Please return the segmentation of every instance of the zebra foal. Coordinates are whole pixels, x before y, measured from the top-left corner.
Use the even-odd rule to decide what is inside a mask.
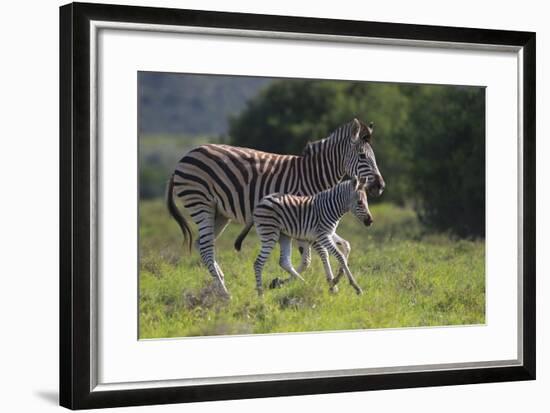
[[[291,239],[303,241],[312,246],[319,255],[323,263],[329,287],[331,292],[337,292],[336,285],[344,272],[350,283],[358,294],[362,294],[362,290],[351,273],[347,263],[347,256],[340,252],[336,245],[333,237],[340,220],[346,212],[350,212],[367,226],[371,225],[373,221],[368,205],[365,188],[366,184],[366,178],[354,178],[339,184],[332,188],[311,196],[301,196],[285,194],[273,194],[265,196],[257,205],[253,214],[253,222],[261,242],[261,250],[254,264],[257,291],[260,296],[263,292],[262,283],[262,270],[276,243],[280,243],[280,266],[291,275],[289,279],[303,279],[293,267],[291,261]],[[329,260],[329,254],[333,255],[338,260],[342,271],[334,278]]]

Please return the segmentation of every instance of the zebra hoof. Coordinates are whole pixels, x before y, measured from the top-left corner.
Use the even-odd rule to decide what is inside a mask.
[[[331,287],[330,286],[329,291],[330,293],[335,294],[339,292],[339,290],[337,286],[335,285]]]
[[[230,300],[231,298],[231,296],[225,285],[218,285],[217,288],[217,292],[219,297],[226,300]]]
[[[271,289],[280,288],[285,282],[285,281],[278,277],[277,277],[273,279],[269,285],[270,290]]]
[[[357,295],[363,295],[363,290],[359,288],[359,289],[356,290]]]

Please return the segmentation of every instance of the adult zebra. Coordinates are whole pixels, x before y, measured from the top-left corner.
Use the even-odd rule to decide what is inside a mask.
[[[197,226],[199,235],[196,244],[203,262],[225,295],[229,295],[225,286],[224,275],[215,259],[214,242],[231,220],[251,226],[255,206],[266,194],[277,193],[311,195],[335,186],[346,175],[367,178],[367,188],[371,194],[380,195],[386,186],[377,166],[375,156],[370,144],[373,132],[373,123],[367,125],[355,119],[338,128],[325,139],[308,144],[301,156],[272,154],[252,149],[213,144],[202,145],[189,151],[179,162],[169,181],[167,191],[167,204],[169,212],[178,223],[190,251],[192,243],[192,232],[187,222],[176,206],[175,197],[181,198],[184,206]],[[303,244],[300,251],[309,252],[308,244]],[[336,242],[346,241],[335,235]]]

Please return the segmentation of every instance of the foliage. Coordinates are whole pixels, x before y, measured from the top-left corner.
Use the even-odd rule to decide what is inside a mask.
[[[226,274],[226,283],[233,297],[229,302],[219,299],[211,290],[211,279],[195,251],[190,255],[184,251],[178,227],[167,215],[162,201],[140,201],[140,223],[139,338],[151,338],[205,335],[263,333],[352,329],[479,324],[485,322],[485,292],[484,241],[451,240],[448,236],[425,233],[413,210],[380,203],[371,208],[375,221],[372,227],[357,226],[353,216],[345,216],[338,232],[352,243],[350,267],[365,292],[364,296],[357,296],[346,280],[341,280],[339,294],[329,294],[320,259],[314,255],[312,266],[304,275],[307,283],[293,282],[272,290],[266,287],[274,277],[287,277],[278,265],[278,249],[271,255],[264,272],[265,293],[263,299],[257,298],[252,264],[258,251],[258,241],[253,229],[239,254],[231,246],[241,228],[231,224],[217,242],[217,253],[220,265]]]
[[[414,95],[414,103],[411,108],[410,118],[415,122],[406,145],[413,160],[410,164],[410,172],[415,182],[413,195],[417,201],[417,210],[422,221],[437,229],[445,230],[450,229],[459,236],[485,236],[485,128],[484,89],[478,88],[425,87]]]
[[[373,145],[379,166],[387,184],[383,200],[403,205],[409,201],[414,201],[419,215],[425,224],[439,230],[448,231],[463,237],[484,235],[485,192],[484,169],[485,146],[484,131],[484,89],[472,87],[413,85],[339,81],[298,80],[280,80],[272,83],[248,103],[245,110],[231,120],[229,133],[232,144],[279,153],[300,154],[308,141],[324,138],[333,130],[354,117],[375,123],[375,134]]]

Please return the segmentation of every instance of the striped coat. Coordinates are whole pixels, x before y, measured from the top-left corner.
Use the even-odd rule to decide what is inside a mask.
[[[255,208],[253,221],[261,243],[261,249],[254,265],[258,293],[262,295],[262,271],[265,263],[276,244],[280,243],[280,266],[289,273],[291,278],[303,279],[293,267],[291,260],[291,239],[298,239],[313,245],[323,261],[327,279],[331,291],[336,293],[336,286],[342,273],[338,274],[336,278],[333,276],[328,256],[333,255],[338,261],[342,269],[357,292],[361,295],[362,291],[352,275],[347,264],[347,257],[338,250],[334,242],[333,237],[340,220],[346,212],[350,212],[367,226],[371,225],[373,220],[369,210],[365,189],[365,179],[355,179],[343,182],[330,189],[324,191],[312,196],[301,196],[285,194],[272,194],[263,198]]]
[[[366,177],[368,190],[378,195],[383,192],[385,184],[377,166],[371,143],[373,127],[355,119],[337,129],[326,138],[310,144],[305,148],[302,156],[282,155],[226,145],[203,145],[189,151],[179,162],[169,181],[167,192],[167,205],[170,213],[180,226],[189,249],[192,244],[192,233],[189,225],[175,204],[175,199],[179,198],[188,213],[199,229],[196,246],[211,275],[217,280],[222,292],[228,296],[223,273],[216,261],[214,248],[215,240],[224,229],[230,220],[243,224],[251,224],[255,205],[266,195],[277,192],[304,195],[310,195],[335,186],[345,175]]]

